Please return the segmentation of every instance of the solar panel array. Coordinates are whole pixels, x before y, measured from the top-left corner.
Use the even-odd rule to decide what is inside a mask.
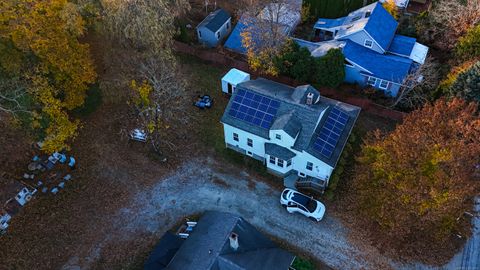
[[[250,91],[247,91],[242,89],[238,89],[230,108],[228,114],[231,116],[257,126],[265,129],[269,129],[277,112],[280,105],[280,102],[262,95],[257,94]]]
[[[334,150],[349,118],[347,114],[334,106],[330,112],[327,119],[322,128],[313,146],[314,149],[327,158],[330,158]]]

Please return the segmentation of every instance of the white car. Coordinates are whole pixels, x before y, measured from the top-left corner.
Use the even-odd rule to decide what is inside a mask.
[[[323,218],[325,211],[325,206],[320,202],[297,191],[292,189],[286,188],[281,195],[280,201],[281,205],[285,207],[289,213],[294,213],[298,212],[311,219],[315,221],[319,221]]]

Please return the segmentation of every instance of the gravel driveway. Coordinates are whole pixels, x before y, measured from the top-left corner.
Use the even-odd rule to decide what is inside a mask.
[[[219,171],[213,161],[192,161],[186,163],[175,172],[160,180],[152,189],[139,191],[130,205],[122,209],[112,220],[112,227],[106,238],[87,252],[79,252],[78,256],[74,257],[65,265],[63,269],[87,269],[96,260],[101,250],[108,242],[121,240],[127,242],[141,235],[148,234],[161,235],[179,221],[182,217],[207,210],[217,210],[233,212],[242,216],[259,229],[321,260],[327,265],[336,269],[376,269],[403,268],[382,255],[374,248],[366,243],[363,247],[356,248],[351,245],[339,220],[329,215],[327,207],[326,217],[321,222],[316,223],[302,216],[289,214],[279,205],[279,191],[273,189],[269,186],[261,182],[252,182],[252,177],[245,173],[223,173]],[[412,268],[425,268],[421,265],[416,265]],[[220,171],[228,170],[224,168]]]

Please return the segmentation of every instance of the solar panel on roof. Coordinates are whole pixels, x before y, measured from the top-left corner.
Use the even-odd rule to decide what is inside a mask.
[[[314,149],[327,158],[330,158],[333,153],[341,134],[344,129],[349,117],[346,113],[334,106],[330,111],[326,120],[313,146]]]
[[[228,114],[231,116],[249,123],[262,128],[269,129],[277,112],[280,105],[280,102],[259,94],[242,89],[238,89],[235,97],[230,107]]]

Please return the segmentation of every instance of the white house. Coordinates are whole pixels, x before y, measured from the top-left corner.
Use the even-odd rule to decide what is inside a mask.
[[[264,162],[271,173],[283,177],[286,186],[308,187],[322,192],[327,186],[331,175],[341,154],[360,111],[358,107],[324,97],[314,88],[308,85],[300,86],[295,88],[268,80],[262,78],[238,83],[221,120],[223,124],[226,147]]]

